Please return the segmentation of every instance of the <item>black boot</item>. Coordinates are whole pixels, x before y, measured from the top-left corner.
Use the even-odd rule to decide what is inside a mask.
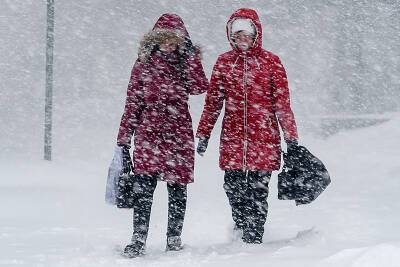
[[[174,236],[172,237],[167,237],[167,242],[166,251],[178,251],[183,249],[182,241],[181,240],[180,236]]]
[[[134,242],[126,246],[122,255],[128,258],[135,258],[144,255],[145,249],[145,243],[143,243],[139,241],[134,241]]]
[[[242,241],[249,244],[261,244],[262,242],[263,232],[263,228],[261,231],[257,231],[253,229],[246,228],[243,232],[243,234]]]

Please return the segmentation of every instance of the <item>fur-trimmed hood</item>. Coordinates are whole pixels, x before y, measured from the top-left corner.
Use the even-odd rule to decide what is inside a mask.
[[[185,38],[182,37],[177,34],[173,31],[168,29],[155,29],[146,34],[145,35],[140,43],[138,54],[139,59],[143,62],[147,61],[151,54],[159,45],[163,43],[167,40],[169,40],[177,44],[179,48],[185,41]]]
[[[153,28],[153,30],[143,36],[138,52],[138,57],[141,62],[146,62],[149,58],[152,53],[159,45],[167,40],[171,40],[176,43],[181,54],[186,53],[200,53],[200,47],[193,45],[190,39],[190,37],[182,20],[178,15],[172,14],[163,14],[158,20]]]

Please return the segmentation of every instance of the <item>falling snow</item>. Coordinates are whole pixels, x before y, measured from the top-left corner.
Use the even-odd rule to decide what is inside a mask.
[[[281,1],[205,1],[185,0],[153,1],[137,0],[55,1],[54,91],[53,96],[53,158],[51,162],[43,161],[46,35],[46,1],[20,1],[2,0],[0,4],[0,178],[0,266],[244,266],[305,266],[394,267],[400,265],[400,222],[398,194],[400,187],[399,173],[400,99],[400,1],[355,1],[335,0],[318,2],[297,0]],[[263,28],[262,47],[277,55],[286,69],[290,91],[290,98],[299,134],[299,142],[325,163],[333,181],[322,195],[310,205],[295,206],[294,201],[278,200],[277,172],[273,172],[269,185],[268,212],[263,245],[245,245],[233,235],[230,208],[223,188],[224,174],[218,167],[222,116],[217,120],[204,157],[195,156],[194,183],[188,186],[188,201],[182,237],[185,248],[178,252],[165,252],[167,224],[167,190],[164,183],[158,183],[155,190],[146,255],[137,259],[125,259],[119,254],[132,237],[132,212],[105,205],[104,196],[108,168],[112,159],[132,68],[137,58],[141,40],[163,13],[176,13],[182,18],[194,44],[201,48],[203,68],[208,79],[219,55],[231,49],[226,33],[226,24],[232,12],[243,7],[256,9]],[[206,94],[186,96],[194,130],[198,126]],[[146,141],[142,147],[157,156],[164,154],[160,148]],[[166,162],[174,166],[186,160],[182,156]],[[171,114],[179,115],[181,106],[164,109]],[[261,129],[269,128],[271,120],[260,125]],[[264,108],[256,102],[251,108],[258,110]],[[259,156],[275,158],[260,151]],[[237,111],[238,107],[231,106],[230,111]],[[158,113],[149,112],[148,118]],[[154,96],[146,95],[151,102]],[[255,67],[261,62],[251,62]]]

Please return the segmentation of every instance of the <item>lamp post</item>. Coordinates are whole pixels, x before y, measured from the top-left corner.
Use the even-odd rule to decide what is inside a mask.
[[[54,37],[54,0],[47,0],[47,20],[46,43],[46,80],[45,103],[45,113],[44,136],[44,159],[50,161],[52,152],[52,108],[53,86],[53,59]]]

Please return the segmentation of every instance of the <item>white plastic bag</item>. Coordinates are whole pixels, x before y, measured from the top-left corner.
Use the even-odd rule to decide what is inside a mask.
[[[113,205],[116,205],[117,187],[119,177],[121,172],[123,168],[122,151],[122,147],[116,145],[114,155],[108,171],[108,175],[106,185],[105,199],[106,203]]]

